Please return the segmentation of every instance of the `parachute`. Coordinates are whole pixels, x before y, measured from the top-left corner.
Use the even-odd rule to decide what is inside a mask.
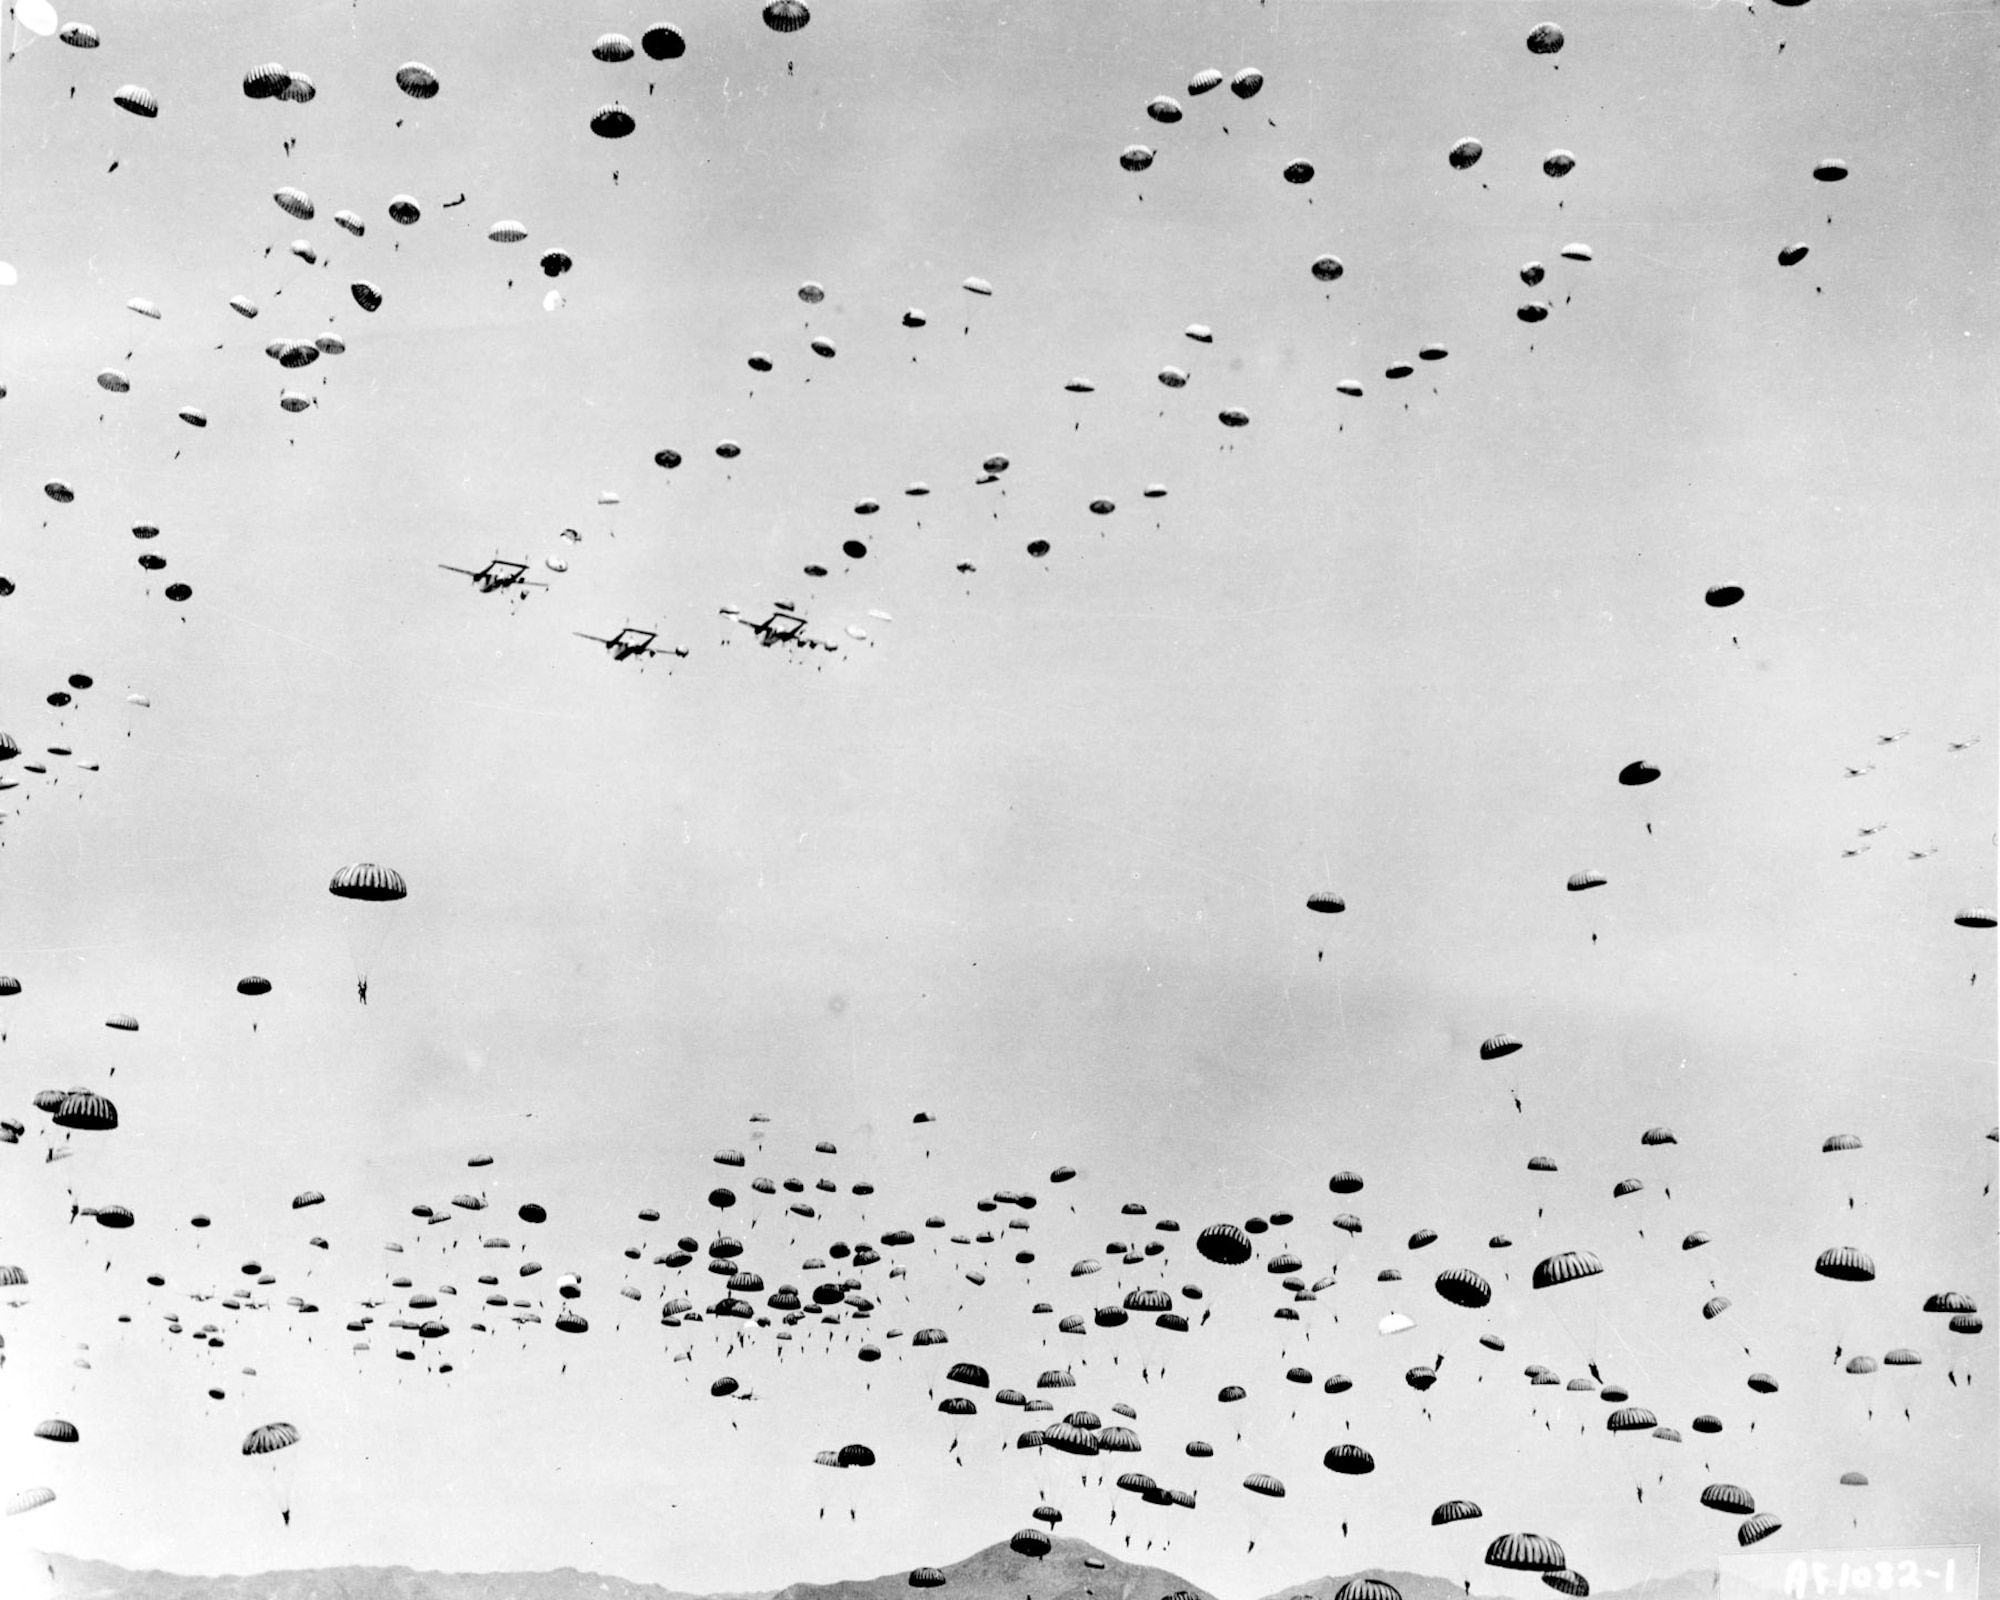
[[[351,955],[355,961],[357,988],[365,1004],[370,966],[379,954],[389,929],[388,920],[379,913],[359,907],[394,903],[407,897],[407,889],[402,876],[393,869],[365,862],[340,868],[329,882],[329,893],[339,899],[357,904],[346,916]]]
[[[1508,1533],[1490,1543],[1485,1556],[1485,1563],[1498,1568],[1535,1572],[1555,1572],[1567,1569],[1567,1560],[1562,1548],[1556,1541],[1534,1533]]]
[[[1840,1281],[1857,1282],[1872,1282],[1876,1275],[1874,1263],[1867,1254],[1851,1246],[1829,1248],[1821,1253],[1814,1264],[1817,1275]]]
[[[300,1437],[298,1429],[288,1422],[273,1422],[255,1428],[244,1439],[240,1452],[247,1457],[263,1457],[273,1455],[297,1444]],[[279,1494],[281,1511],[289,1523],[288,1474],[282,1470],[274,1474],[274,1486]]]
[[[387,902],[401,900],[407,896],[405,880],[395,870],[370,863],[358,863],[338,870],[329,884],[329,892],[338,898],[368,902]]]
[[[1252,1252],[1248,1237],[1243,1231],[1230,1224],[1215,1224],[1203,1229],[1197,1240],[1197,1251],[1206,1259],[1221,1265],[1239,1265],[1249,1260]]]
[[[1549,1257],[1538,1263],[1533,1272],[1532,1285],[1535,1289],[1543,1289],[1598,1275],[1605,1271],[1602,1262],[1596,1255],[1586,1251],[1567,1251]]]
[[[120,1125],[116,1108],[107,1098],[85,1090],[77,1090],[64,1095],[51,1116],[55,1125],[81,1131],[114,1131]]]
[[[1467,170],[1478,163],[1484,152],[1482,143],[1477,138],[1465,137],[1455,142],[1448,153],[1447,160],[1454,170]]]
[[[624,139],[636,130],[636,121],[622,105],[614,101],[599,108],[589,119],[590,130],[599,137],[609,140]]]

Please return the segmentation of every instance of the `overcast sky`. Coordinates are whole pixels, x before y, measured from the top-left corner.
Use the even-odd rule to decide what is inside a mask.
[[[7,1539],[181,1572],[369,1562],[470,1570],[577,1566],[701,1590],[943,1565],[1024,1525],[1044,1492],[1077,1534],[1241,1597],[1373,1563],[1462,1577],[1501,1531],[1550,1533],[1600,1589],[1737,1557],[1731,1521],[1697,1504],[1710,1481],[1745,1485],[1797,1549],[1997,1537],[1993,1333],[1951,1337],[1924,1297],[1954,1287],[1995,1311],[1993,936],[1952,922],[1994,895],[1993,16],[1934,4],[832,4],[783,37],[745,1],[682,8],[683,58],[600,63],[592,41],[661,20],[595,2],[551,8],[124,3],[94,9],[94,52],[15,28],[0,94],[0,384],[0,724],[23,749],[2,779],[0,1092],[29,1135],[0,1159],[0,1252],[30,1283],[1,1313],[0,1490],[56,1489]],[[829,1242],[918,1230],[869,1321],[659,1326],[663,1293],[712,1302],[723,1280],[651,1264],[682,1233],[712,1237],[719,1181],[754,1270],[809,1291]],[[1012,1447],[1018,1413],[935,1414],[951,1359],[1019,1388],[1075,1364],[1075,1404],[1136,1409],[1140,1469],[1200,1500],[1167,1514]],[[1687,1441],[1608,1435],[1598,1397],[1527,1385],[1530,1360],[1578,1377],[1592,1360]],[[1053,1318],[1158,1282],[1205,1328],[1057,1334]],[[111,1095],[121,1127],[64,1141],[31,1098],[76,1083]],[[399,1272],[445,1298],[451,1334],[398,1362]],[[1200,1225],[1293,1211],[1240,1269],[1194,1255]],[[349,916],[326,882],[357,860],[401,870],[409,899]],[[839,650],[760,649],[746,627],[782,600]],[[811,1222],[748,1190],[756,1174],[839,1180]],[[519,601],[440,570],[500,556],[551,585]],[[269,60],[314,79],[310,105],[245,98],[242,73]],[[689,654],[620,664],[580,638],[632,624]],[[276,1279],[261,1313],[196,1302],[254,1260]],[[1279,1322],[1278,1249],[1338,1284]],[[477,1334],[481,1270],[544,1316]],[[1535,1260],[1595,1250],[1602,1278],[1531,1293]],[[249,1428],[283,1417],[303,1436],[271,1469],[238,1453]],[[1430,1284],[1455,1265],[1493,1281],[1486,1312],[1456,1310]],[[556,1334],[554,1277],[582,1272],[588,1335]],[[286,372],[262,347],[332,332],[348,349]],[[1262,69],[1256,98],[1186,92],[1197,70]],[[493,1208],[430,1228],[407,1212],[480,1187]],[[1833,1245],[1873,1255],[1873,1285],[1814,1275]],[[1375,1452],[1372,1477],[1334,1477],[1319,1459],[1343,1440]],[[70,1205],[131,1207],[128,1233],[70,1223]],[[855,1440],[880,1464],[832,1474],[812,1455]],[[1833,1347],[1925,1363],[1849,1377]],[[588,120],[616,98],[638,129],[606,142]],[[1126,1269],[1104,1247],[1145,1236],[1167,1254]],[[1463,1496],[1484,1519],[1434,1531],[1431,1507]],[[414,59],[443,86],[423,103],[395,86]],[[973,1209],[1000,1188],[1033,1190],[1035,1211]],[[1438,1386],[1419,1397],[1402,1374],[1444,1351]],[[112,103],[133,82],[158,96],[152,121]],[[380,1297],[365,1353],[341,1326]]]

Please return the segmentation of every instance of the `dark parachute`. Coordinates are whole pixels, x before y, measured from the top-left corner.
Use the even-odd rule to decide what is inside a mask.
[[[591,116],[590,123],[591,130],[599,137],[611,140],[621,139],[631,134],[636,128],[635,118],[616,101],[602,107]]]
[[[1440,1297],[1455,1305],[1470,1309],[1478,1309],[1487,1305],[1492,1299],[1491,1285],[1481,1276],[1466,1269],[1454,1268],[1439,1274],[1435,1282],[1436,1291]]]
[[[1567,1569],[1566,1557],[1560,1545],[1552,1539],[1533,1533],[1511,1533],[1500,1536],[1489,1545],[1485,1558],[1486,1564],[1505,1569],[1535,1572],[1555,1572]]]
[[[686,45],[683,36],[674,28],[665,24],[659,24],[647,29],[640,39],[641,48],[648,58],[657,61],[678,59],[685,53]]]
[[[405,880],[395,870],[370,863],[358,863],[341,869],[332,877],[328,892],[339,898],[373,902],[395,901],[407,897]]]
[[[1197,1250],[1206,1259],[1221,1265],[1239,1265],[1249,1260],[1252,1252],[1248,1237],[1242,1230],[1232,1225],[1218,1223],[1205,1228],[1197,1238]]]

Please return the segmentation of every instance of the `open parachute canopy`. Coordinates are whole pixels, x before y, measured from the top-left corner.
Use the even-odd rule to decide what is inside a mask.
[[[329,882],[329,893],[339,898],[362,901],[381,902],[401,900],[407,896],[407,887],[401,875],[393,869],[363,862],[341,868]]]

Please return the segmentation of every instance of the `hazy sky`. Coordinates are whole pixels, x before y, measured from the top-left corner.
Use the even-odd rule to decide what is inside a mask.
[[[0,1316],[0,1493],[47,1484],[58,1501],[0,1529],[10,1541],[188,1572],[367,1562],[470,1570],[576,1565],[696,1590],[946,1563],[1023,1525],[1044,1492],[1076,1533],[1236,1596],[1374,1563],[1461,1576],[1499,1532],[1550,1533],[1600,1589],[1737,1556],[1705,1483],[1745,1485],[1795,1549],[1998,1537],[1994,1335],[1950,1336],[1923,1298],[1956,1287],[1995,1312],[1993,937],[1951,919],[1995,898],[1992,261],[1993,13],[1949,4],[832,4],[780,37],[746,0],[681,8],[682,60],[594,61],[592,41],[664,20],[611,6],[137,5],[98,6],[99,50],[14,34],[0,89],[0,541],[0,723],[24,753],[0,771],[0,972],[0,1097],[31,1132],[0,1158],[0,1254],[31,1280]],[[863,1273],[881,1309],[837,1326],[658,1325],[663,1293],[713,1301],[724,1280],[651,1264],[681,1233],[712,1237],[714,1183],[767,1286],[816,1283],[803,1258],[908,1225],[919,1243]],[[1143,1470],[1200,1498],[1170,1515],[1013,1447],[1019,1413],[935,1414],[952,1359],[1016,1387],[1075,1364],[1074,1404],[1135,1407]],[[1195,1256],[1198,1227],[1283,1209],[1298,1220],[1259,1241],[1339,1280],[1288,1324],[1276,1276]],[[1202,1286],[1205,1328],[1056,1334],[1053,1321],[1147,1284]],[[1530,1360],[1577,1377],[1592,1359],[1687,1442],[1609,1436],[1599,1398],[1526,1384]],[[767,650],[717,612],[794,601],[839,652]],[[113,1096],[121,1128],[62,1141],[31,1097],[77,1083]],[[327,879],[355,860],[396,866],[411,896],[349,922]],[[446,1297],[451,1334],[399,1362],[397,1272]],[[640,669],[574,637],[631,623],[690,653]],[[517,603],[436,568],[526,560],[551,588]],[[809,1223],[747,1189],[755,1174],[840,1180]],[[292,1526],[245,1432],[289,1419]],[[266,60],[313,77],[312,104],[247,100],[241,75]],[[546,1319],[474,1333],[483,1270]],[[1531,1293],[1535,1260],[1593,1249],[1602,1278]],[[260,1313],[205,1302],[253,1259],[277,1278]],[[1069,1264],[1144,1233],[1165,1256],[1075,1280]],[[1493,1280],[1486,1312],[1447,1306],[1431,1279],[1457,1265]],[[333,331],[348,351],[285,372],[262,346]],[[554,1278],[582,1272],[587,1336],[556,1333]],[[479,1185],[493,1209],[430,1228],[407,1213]],[[1185,91],[1196,70],[1263,70],[1255,99]],[[1820,1250],[1871,1252],[1873,1285],[1816,1277]],[[1336,1479],[1319,1458],[1349,1439],[1375,1452],[1374,1476]],[[69,1222],[71,1202],[132,1208],[125,1234]],[[856,1439],[880,1464],[833,1474],[813,1454]],[[1925,1361],[1849,1377],[1833,1347]],[[613,143],[587,125],[614,98],[639,126]],[[1483,1520],[1433,1531],[1431,1507],[1461,1496]],[[442,81],[427,103],[395,87],[411,59]],[[1032,1189],[1036,1210],[974,1211],[997,1188]],[[112,103],[127,82],[158,95],[154,121]],[[1445,1351],[1439,1384],[1419,1397],[1402,1373]],[[363,1354],[341,1324],[384,1296]]]

